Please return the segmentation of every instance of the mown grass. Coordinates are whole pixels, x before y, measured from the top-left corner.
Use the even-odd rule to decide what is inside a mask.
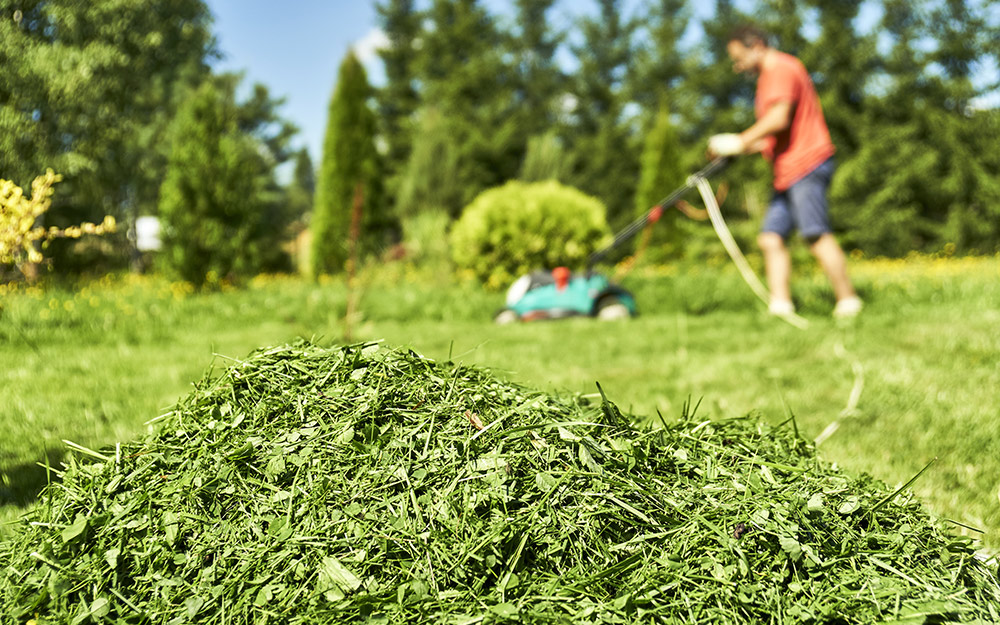
[[[410,347],[427,356],[490,367],[509,379],[545,390],[594,393],[598,380],[614,401],[644,418],[676,418],[688,397],[701,402],[698,414],[712,419],[757,412],[775,423],[793,411],[803,436],[813,438],[838,426],[820,446],[821,456],[855,471],[868,472],[892,485],[905,482],[935,457],[939,460],[912,487],[936,514],[985,531],[985,543],[1000,548],[1000,330],[1000,259],[914,259],[854,261],[851,270],[868,307],[856,322],[841,325],[828,317],[833,302],[825,281],[808,267],[796,275],[795,296],[811,327],[804,331],[767,317],[736,273],[727,266],[634,270],[623,282],[637,293],[642,315],[626,323],[602,323],[585,319],[500,327],[491,324],[491,315],[502,303],[502,296],[394,266],[369,271],[352,328],[353,339],[384,339],[389,345]],[[147,427],[144,423],[169,408],[209,367],[222,368],[257,347],[305,337],[332,344],[343,341],[347,291],[339,281],[315,285],[292,278],[260,278],[243,289],[203,293],[153,277],[107,278],[70,288],[56,286],[4,289],[0,322],[0,520],[9,520],[32,501],[47,475],[36,463],[62,459],[67,439],[94,448],[133,438]],[[856,406],[849,399],[861,388]]]

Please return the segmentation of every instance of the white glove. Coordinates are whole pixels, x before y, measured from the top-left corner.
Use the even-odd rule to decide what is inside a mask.
[[[724,134],[718,134],[711,137],[708,142],[708,151],[717,156],[733,156],[742,154],[746,151],[746,147],[741,135],[734,133],[728,133]]]

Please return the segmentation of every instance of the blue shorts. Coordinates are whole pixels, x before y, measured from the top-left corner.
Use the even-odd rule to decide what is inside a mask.
[[[835,167],[834,162],[831,157],[784,191],[775,191],[762,224],[762,232],[776,233],[784,239],[788,238],[793,229],[797,229],[805,239],[814,239],[831,231],[828,218],[827,192]]]

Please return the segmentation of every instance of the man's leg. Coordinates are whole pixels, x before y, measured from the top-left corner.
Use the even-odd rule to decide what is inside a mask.
[[[804,238],[810,242],[810,250],[831,282],[837,302],[834,312],[835,317],[853,317],[861,311],[862,303],[856,294],[848,276],[846,258],[842,249],[832,234],[828,218],[828,206],[826,194],[834,171],[833,160],[828,160],[791,187],[788,191],[789,201],[795,222]]]
[[[846,258],[844,253],[832,234],[826,233],[814,240],[810,245],[810,249],[830,281],[836,298],[838,302],[850,298],[856,298],[856,293],[848,276]]]
[[[763,253],[765,265],[765,273],[771,300],[771,312],[783,312],[787,306],[787,312],[792,312],[790,288],[791,262],[791,256],[782,236],[774,232],[761,232],[758,236],[758,244]]]

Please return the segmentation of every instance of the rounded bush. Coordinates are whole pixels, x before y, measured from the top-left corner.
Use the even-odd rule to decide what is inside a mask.
[[[503,288],[516,277],[536,269],[560,266],[577,267],[583,264],[590,253],[611,242],[611,232],[606,220],[606,209],[600,201],[577,190],[552,181],[533,183],[512,181],[502,186],[484,191],[467,206],[451,231],[451,249],[453,259],[460,270],[469,272],[493,289]]]

